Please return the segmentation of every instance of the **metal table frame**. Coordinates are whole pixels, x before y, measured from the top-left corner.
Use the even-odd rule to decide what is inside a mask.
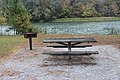
[[[91,42],[98,42],[93,38],[48,38],[44,39],[43,43],[56,43],[61,44],[66,46],[67,44],[68,52],[71,52],[71,48],[73,48],[70,46],[74,46],[81,43],[88,42],[88,43]],[[71,55],[69,53],[68,56],[69,54],[69,59],[71,59]]]

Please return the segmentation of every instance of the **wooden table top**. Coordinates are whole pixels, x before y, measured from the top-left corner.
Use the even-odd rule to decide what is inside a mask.
[[[67,42],[98,42],[93,38],[46,38],[46,40],[45,38],[43,42],[46,43],[55,43],[64,42],[62,43]]]

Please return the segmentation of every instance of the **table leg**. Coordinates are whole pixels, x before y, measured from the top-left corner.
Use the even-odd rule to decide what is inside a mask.
[[[68,51],[71,52],[71,42],[68,42]],[[71,59],[71,55],[69,53],[69,61]]]

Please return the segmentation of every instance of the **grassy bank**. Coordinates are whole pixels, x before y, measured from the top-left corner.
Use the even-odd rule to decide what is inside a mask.
[[[61,35],[57,34],[58,35],[54,34],[55,35],[51,34],[53,35],[47,34],[49,35],[38,34],[38,37],[33,39],[33,47],[35,47],[46,46],[47,44],[42,43],[44,38],[75,38],[86,37],[90,37],[95,38],[98,42],[94,44],[97,45],[116,45],[119,49],[120,47],[120,35],[69,35],[65,34]],[[10,54],[13,53],[22,47],[28,47],[28,39],[24,39],[24,37],[22,36],[0,36],[0,59],[4,58]]]
[[[120,20],[120,17],[93,17],[91,18],[64,18],[53,20],[53,22],[82,22],[95,21],[116,21]]]
[[[22,34],[21,36],[0,36],[0,62],[3,58],[4,59],[9,56],[9,55],[14,53],[21,48],[28,47],[29,46],[28,43],[28,39],[24,38]],[[33,42],[35,42],[32,44],[37,45],[42,45],[38,43],[40,43],[40,41],[41,43],[44,37],[42,35],[38,35],[38,38],[33,38]]]
[[[14,53],[19,47],[20,49],[20,45],[21,47],[25,42],[26,44],[26,40],[22,38],[24,37],[22,36],[0,36],[0,58],[5,57],[5,56],[11,54],[9,53]]]

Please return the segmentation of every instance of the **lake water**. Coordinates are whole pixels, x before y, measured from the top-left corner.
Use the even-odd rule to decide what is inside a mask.
[[[33,25],[38,28],[44,33],[51,34],[111,34],[111,31],[114,31],[114,33],[119,34],[120,34],[120,21],[108,21],[106,22],[68,22],[62,23],[64,22],[60,23],[61,22],[53,23],[34,23]],[[108,29],[105,29],[106,28]]]
[[[38,29],[41,33],[50,34],[100,34],[102,35],[107,34],[111,34],[111,32],[114,32],[116,34],[120,34],[120,21],[109,21],[105,22],[56,22],[52,23],[54,22],[50,23],[33,23],[33,26],[38,28]],[[13,31],[7,31],[6,33],[6,29],[8,29],[8,25],[6,28],[5,25],[2,29],[2,32],[5,34],[11,34],[9,35],[13,34]],[[0,34],[1,32],[1,27],[0,29]]]
[[[12,30],[8,29],[12,26],[0,26],[0,35],[14,35],[14,30]]]

